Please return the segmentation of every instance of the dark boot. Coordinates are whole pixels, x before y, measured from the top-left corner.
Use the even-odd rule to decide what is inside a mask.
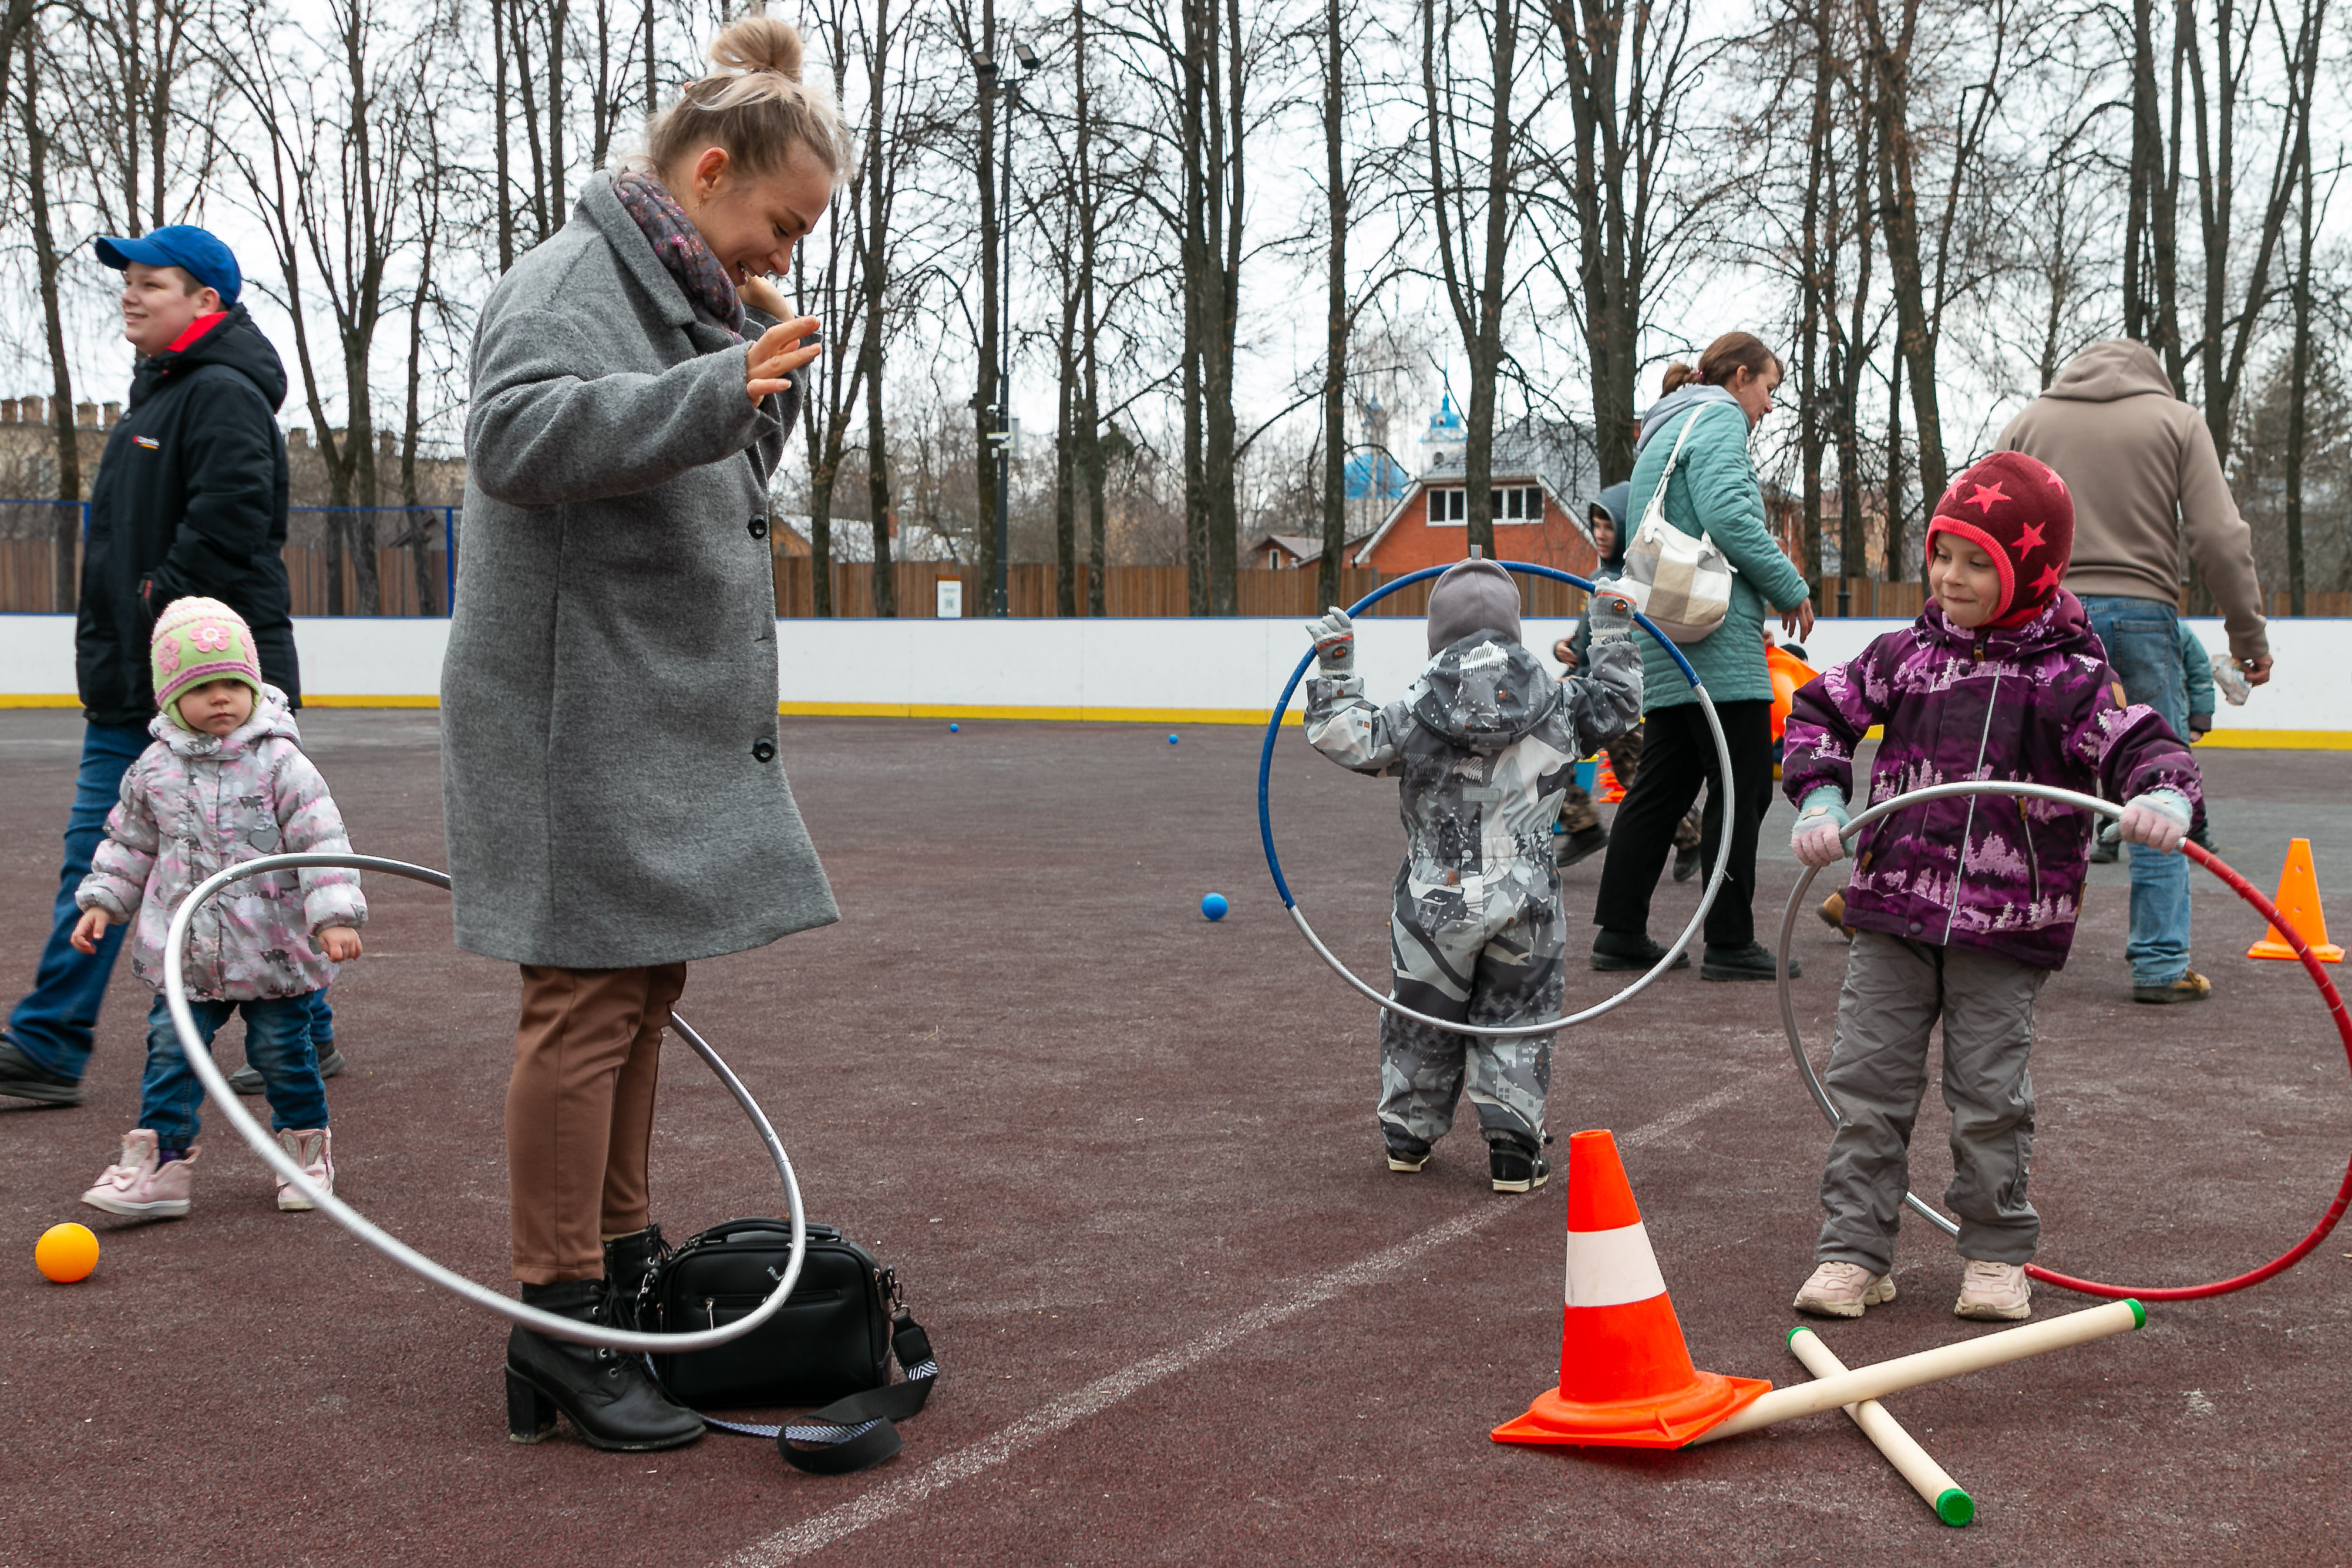
[[[641,1306],[642,1289],[657,1261],[667,1252],[657,1223],[638,1231],[603,1243],[605,1274],[614,1323],[635,1330],[644,1326]]]
[[[1646,933],[1612,931],[1603,927],[1596,937],[1591,958],[1591,968],[1603,972],[1626,972],[1652,969],[1665,955],[1665,947],[1649,939]],[[1677,955],[1672,968],[1679,971],[1689,966],[1688,951]]]
[[[1596,825],[1561,836],[1557,851],[1557,866],[1563,870],[1606,848],[1610,837],[1605,827]]]
[[[5,1038],[0,1037],[0,1096],[21,1099],[50,1105],[71,1106],[81,1104],[83,1094],[79,1080],[57,1074],[40,1065]]]
[[[549,1338],[517,1325],[510,1332],[506,1368],[510,1440],[534,1444],[552,1434],[558,1411],[569,1418],[579,1436],[592,1447],[605,1450],[641,1451],[676,1447],[699,1439],[705,1429],[700,1417],[670,1400],[653,1380],[643,1357]],[[524,1303],[584,1323],[610,1323],[605,1281],[587,1280],[521,1288]]]

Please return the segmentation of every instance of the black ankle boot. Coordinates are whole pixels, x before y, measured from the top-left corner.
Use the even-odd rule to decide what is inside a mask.
[[[551,1339],[518,1325],[510,1332],[506,1368],[510,1440],[536,1444],[552,1433],[558,1410],[570,1420],[582,1439],[600,1450],[638,1451],[675,1447],[698,1439],[705,1431],[701,1418],[670,1400],[653,1380],[642,1356]],[[523,1303],[585,1323],[610,1323],[604,1280],[585,1280],[522,1288]]]
[[[638,1231],[604,1242],[604,1270],[613,1321],[620,1326],[635,1329],[644,1327],[639,1308],[642,1287],[657,1261],[667,1252],[657,1223]]]

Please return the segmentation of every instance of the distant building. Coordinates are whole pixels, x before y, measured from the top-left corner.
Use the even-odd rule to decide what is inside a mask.
[[[1320,536],[1266,533],[1249,546],[1247,565],[1260,569],[1280,570],[1318,565],[1323,552],[1323,544]],[[1370,534],[1360,534],[1346,541],[1343,546],[1343,557],[1369,538]]]
[[[955,563],[958,559],[951,540],[921,524],[900,524],[894,520],[889,526],[893,562]],[[830,524],[830,557],[835,563],[871,563],[874,552],[871,527],[866,520],[834,517]],[[772,554],[786,558],[809,558],[813,553],[810,539],[812,519],[808,514],[771,514]]]
[[[1601,489],[1591,434],[1577,424],[1530,417],[1496,431],[1492,441],[1488,498],[1497,555],[1588,574],[1598,560],[1583,519],[1591,498]],[[1421,442],[1422,468],[1364,543],[1351,549],[1350,563],[1392,574],[1462,560],[1467,553],[1468,501],[1463,483],[1463,455],[1466,432],[1448,395]]]

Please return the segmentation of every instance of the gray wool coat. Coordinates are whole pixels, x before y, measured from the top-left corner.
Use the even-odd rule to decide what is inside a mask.
[[[798,389],[754,407],[744,393],[748,346],[695,318],[685,295],[602,178],[594,178],[564,228],[520,260],[488,300],[474,344],[466,504],[441,699],[446,822],[458,945],[470,952],[526,964],[603,969],[667,963],[748,950],[840,917],[799,814],[778,751],[778,672],[765,486],[798,407]]]

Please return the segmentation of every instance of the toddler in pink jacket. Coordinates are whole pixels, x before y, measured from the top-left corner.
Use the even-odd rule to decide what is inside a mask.
[[[150,645],[158,714],[150,728],[155,741],[130,769],[77,901],[84,912],[71,940],[87,953],[110,922],[131,922],[132,971],[159,993],[148,1015],[148,1053],[138,1125],[83,1202],[111,1214],[173,1218],[187,1214],[203,1087],[186,1058],[163,995],[164,939],[173,917],[198,883],[227,865],[283,852],[349,853],[349,839],[325,782],[303,752],[282,692],[262,682],[248,626],[223,603],[192,596],[173,602],[158,620]],[[355,871],[329,868],[275,872],[230,883],[193,919],[182,972],[198,1030],[206,1047],[233,1013],[245,1016],[247,1058],[261,1076],[278,1141],[318,1189],[333,1190],[326,1096],[310,1036],[306,997],[331,983],[337,963],[360,957],[366,907]],[[307,1211],[313,1205],[296,1186],[278,1184],[278,1208]]]

